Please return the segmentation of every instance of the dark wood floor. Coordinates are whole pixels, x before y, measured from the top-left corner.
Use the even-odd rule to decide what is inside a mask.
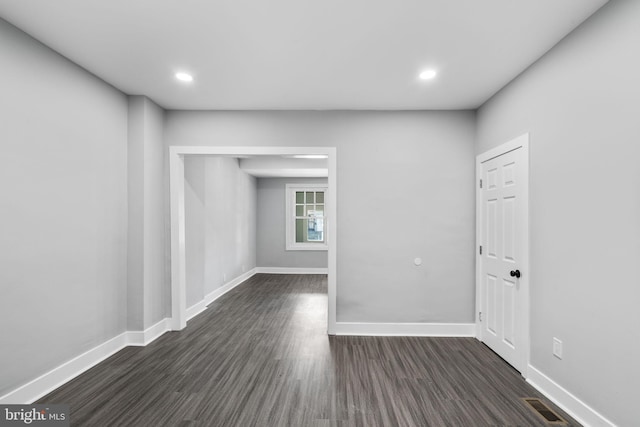
[[[128,347],[42,399],[40,403],[65,403],[70,405],[72,425],[119,426],[461,426],[546,426],[522,401],[520,397],[541,397],[519,374],[481,343],[472,338],[330,337],[326,335],[326,277],[319,275],[262,275],[257,275],[217,300],[204,312],[189,322],[185,330],[166,334],[146,347]],[[580,425],[548,403],[573,425]]]

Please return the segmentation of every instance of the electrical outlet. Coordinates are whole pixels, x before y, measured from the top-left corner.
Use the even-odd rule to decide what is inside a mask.
[[[553,355],[559,359],[562,359],[563,348],[562,341],[557,338],[553,337]]]
[[[226,283],[226,274],[223,274],[223,283]]]

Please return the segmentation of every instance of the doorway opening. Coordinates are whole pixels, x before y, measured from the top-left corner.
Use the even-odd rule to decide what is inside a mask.
[[[327,224],[326,236],[327,250],[327,294],[328,302],[327,331],[330,336],[335,334],[336,317],[337,259],[336,253],[337,243],[336,225],[337,221],[337,211],[336,206],[337,194],[336,147],[235,147],[193,146],[170,146],[169,151],[170,181],[171,277],[171,330],[182,330],[187,322],[186,281],[185,175],[184,156],[221,156],[234,157],[257,156],[326,156],[328,169],[327,178],[326,206],[325,220]]]

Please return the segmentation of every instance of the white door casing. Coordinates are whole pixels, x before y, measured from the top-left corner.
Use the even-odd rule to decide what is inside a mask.
[[[337,201],[337,170],[336,147],[285,147],[263,146],[245,147],[223,146],[169,146],[170,183],[170,193],[171,263],[171,329],[177,331],[186,327],[186,254],[185,243],[184,156],[251,156],[274,155],[282,156],[303,155],[326,155],[328,164],[327,192],[325,196],[326,204],[326,217],[332,221],[326,232],[328,264],[328,287],[327,292],[328,302],[327,331],[329,335],[335,335],[336,331],[337,258]]]
[[[530,275],[528,253],[528,133],[478,156],[476,167],[478,178],[476,210],[477,214],[477,259],[476,302],[478,309],[477,326],[478,338],[526,377],[527,373],[529,345],[529,291]]]

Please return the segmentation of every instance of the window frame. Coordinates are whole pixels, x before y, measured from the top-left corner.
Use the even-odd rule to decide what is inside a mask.
[[[286,199],[285,214],[286,246],[286,251],[328,251],[328,231],[327,202],[328,184],[320,183],[307,183],[303,184],[287,183],[285,186]],[[296,242],[296,202],[295,193],[301,191],[305,192],[309,191],[316,192],[320,191],[324,192],[323,236],[324,238],[324,243],[300,242]]]

